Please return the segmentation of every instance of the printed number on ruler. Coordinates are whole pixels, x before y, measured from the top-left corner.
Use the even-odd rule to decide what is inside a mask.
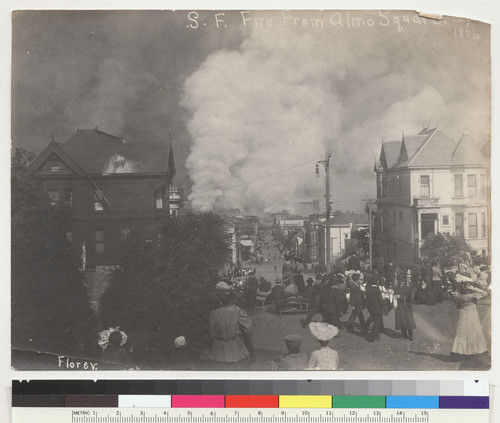
[[[489,409],[474,410],[470,409],[457,410],[453,409],[407,409],[403,410],[393,409],[310,409],[267,409],[263,410],[251,409],[203,409],[171,408],[167,409],[155,408],[114,408],[86,409],[58,408],[32,408],[12,407],[13,423],[24,423],[28,422],[45,423],[188,423],[284,423],[292,422],[299,423],[449,423],[489,423]]]

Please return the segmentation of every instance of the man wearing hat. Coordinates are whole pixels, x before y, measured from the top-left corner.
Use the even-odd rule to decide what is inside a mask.
[[[372,341],[377,343],[380,339],[379,332],[384,330],[383,317],[383,301],[380,290],[377,284],[376,278],[372,276],[369,280],[366,289],[366,305],[370,315],[370,317],[366,323],[366,328],[368,328],[370,320],[373,321],[372,336]]]
[[[365,330],[365,321],[362,309],[363,307],[363,293],[361,289],[360,282],[360,273],[353,273],[349,280],[350,303],[352,310],[350,317],[347,324],[347,329],[351,332],[353,329],[355,321],[357,317],[363,331]]]
[[[284,340],[288,351],[288,352],[279,359],[275,360],[273,368],[275,370],[304,370],[307,366],[308,361],[305,353],[300,351],[300,347],[302,339],[299,335],[292,334],[285,336]]]

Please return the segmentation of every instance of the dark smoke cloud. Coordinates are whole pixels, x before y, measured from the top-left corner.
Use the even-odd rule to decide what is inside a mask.
[[[405,23],[404,17],[413,20],[414,14],[393,12],[297,12],[284,15],[308,20],[309,26],[293,25],[281,12],[251,13],[244,15],[253,19],[243,26],[240,12],[197,11],[198,28],[191,28],[187,11],[79,12],[15,12],[13,22],[12,143],[40,153],[54,133],[56,141],[66,141],[77,128],[93,127],[122,136],[129,141],[167,141],[172,132],[179,176],[176,183],[187,188],[193,183],[192,203],[197,207],[236,206],[255,211],[288,207],[297,199],[322,198],[324,178],[314,178],[314,162],[249,184],[244,183],[310,160],[323,158],[326,150],[332,151],[332,189],[334,208],[351,209],[363,206],[359,199],[374,194],[374,179],[371,171],[381,140],[399,139],[402,133],[417,133],[425,121],[438,122],[441,129],[458,140],[465,127],[479,144],[488,140],[490,112],[489,31],[488,25],[449,18],[440,23]],[[224,27],[216,28],[214,14],[224,12]],[[310,27],[311,17],[324,20],[323,29]],[[261,17],[273,19],[272,27],[258,26]],[[474,37],[460,37],[459,29],[474,31]],[[364,20],[365,26],[353,27],[353,18]],[[375,26],[365,25],[372,17]]]

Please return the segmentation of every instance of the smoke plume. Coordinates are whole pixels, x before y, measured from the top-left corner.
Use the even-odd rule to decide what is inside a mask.
[[[438,28],[409,28],[405,36],[395,37],[393,32],[369,34],[365,28],[334,31],[279,26],[270,28],[253,27],[244,38],[238,49],[215,51],[185,82],[182,104],[191,115],[187,128],[194,143],[186,165],[193,183],[192,192],[189,198],[194,208],[238,207],[246,211],[282,210],[303,199],[322,198],[324,191],[324,175],[320,167],[321,178],[314,178],[314,159],[323,159],[327,150],[332,153],[331,178],[333,208],[357,210],[363,206],[362,197],[372,196],[375,186],[372,170],[376,156],[375,152],[382,139],[401,139],[402,133],[417,134],[424,123],[439,124],[449,135],[457,139],[467,124],[481,134],[489,132],[488,98],[489,80],[488,69],[471,68],[455,53],[449,53],[455,43],[449,31]],[[474,81],[477,89],[457,85],[444,71],[455,65],[461,79]],[[431,37],[437,37],[439,45],[429,46]]]

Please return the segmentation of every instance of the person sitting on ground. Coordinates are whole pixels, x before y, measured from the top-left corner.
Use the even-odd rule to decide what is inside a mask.
[[[260,277],[259,280],[259,286],[258,291],[265,293],[270,291],[272,287],[271,282],[267,281],[264,277]]]
[[[307,357],[306,353],[300,351],[300,347],[302,340],[300,336],[292,334],[293,335],[287,335],[284,339],[288,352],[278,359],[274,360],[273,366],[273,370],[303,370],[307,367],[308,363]]]
[[[313,351],[309,360],[308,367],[309,369],[324,370],[338,370],[339,366],[339,357],[338,352],[328,347],[329,341],[338,335],[339,330],[334,326],[326,323],[310,322],[309,327],[311,333],[318,341],[321,347],[319,350]]]

